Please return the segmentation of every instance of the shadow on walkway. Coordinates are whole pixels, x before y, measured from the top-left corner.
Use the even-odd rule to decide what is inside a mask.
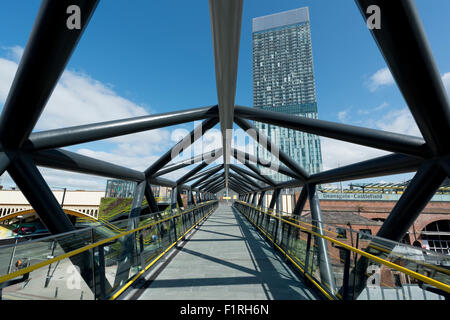
[[[172,259],[166,261],[162,270],[158,270],[155,275],[143,283],[133,285],[135,292],[132,298],[149,299],[248,299],[256,298],[261,299],[290,300],[312,300],[318,298],[298,276],[291,269],[249,222],[234,208],[227,206],[220,206],[189,240],[185,244]]]

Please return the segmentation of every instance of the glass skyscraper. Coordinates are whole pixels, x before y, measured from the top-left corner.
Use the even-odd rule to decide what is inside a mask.
[[[304,7],[275,14],[253,18],[253,97],[254,107],[272,111],[281,112],[305,117],[318,118],[311,40],[309,13],[308,8]],[[318,136],[262,123],[255,122],[255,126],[269,137],[283,151],[310,173],[320,172],[322,168],[322,161],[320,140]],[[259,158],[265,161],[279,162],[262,147],[256,144],[255,151]],[[291,178],[278,173],[274,174],[272,170],[264,170],[264,173],[277,181],[285,181]]]

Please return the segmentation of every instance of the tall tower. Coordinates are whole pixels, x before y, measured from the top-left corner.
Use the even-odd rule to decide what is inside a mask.
[[[286,113],[311,118],[318,118],[311,40],[309,13],[308,8],[304,7],[279,13],[253,18],[253,99],[254,107],[266,110]],[[272,125],[255,122],[255,126],[267,136],[295,161],[311,174],[322,170],[322,161],[320,140],[318,136]],[[265,161],[278,161],[262,147],[256,144],[255,151],[259,158]],[[268,170],[264,172],[277,181],[285,181],[292,178]]]

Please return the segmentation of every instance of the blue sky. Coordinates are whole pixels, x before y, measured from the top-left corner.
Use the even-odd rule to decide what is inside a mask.
[[[137,0],[130,1],[114,0],[100,2],[55,92],[37,126],[39,130],[146,114],[167,112],[217,103],[208,1],[159,1]],[[245,0],[242,24],[236,104],[252,106],[252,69],[251,18],[305,6],[310,10],[313,51],[319,115],[320,119],[346,123],[411,134],[418,134],[402,96],[385,69],[386,65],[353,0],[275,0]],[[140,169],[144,168],[188,130],[193,128],[192,123],[145,134],[70,147],[72,151]],[[21,48],[25,47],[40,4],[37,0],[4,1],[0,6],[0,107],[4,102],[14,68],[19,60]],[[417,0],[416,3],[440,72],[450,91],[450,19],[446,18],[450,10],[450,0]],[[324,168],[332,168],[383,154],[376,150],[336,142],[329,139],[322,139]],[[65,176],[50,170],[44,172],[51,185],[63,184],[85,188],[99,188],[105,181],[81,175]],[[403,176],[388,179],[380,178],[375,180],[405,180]],[[61,107],[69,96],[73,102]],[[93,101],[92,105],[81,105],[87,101]],[[83,99],[75,97],[82,92]],[[4,185],[9,181],[6,175]]]

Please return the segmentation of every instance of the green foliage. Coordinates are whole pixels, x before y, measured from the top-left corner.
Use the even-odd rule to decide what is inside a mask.
[[[102,198],[101,201],[99,211],[99,218],[109,219],[113,217],[122,212],[130,212],[133,198]],[[148,204],[145,198],[141,205],[144,206]]]

